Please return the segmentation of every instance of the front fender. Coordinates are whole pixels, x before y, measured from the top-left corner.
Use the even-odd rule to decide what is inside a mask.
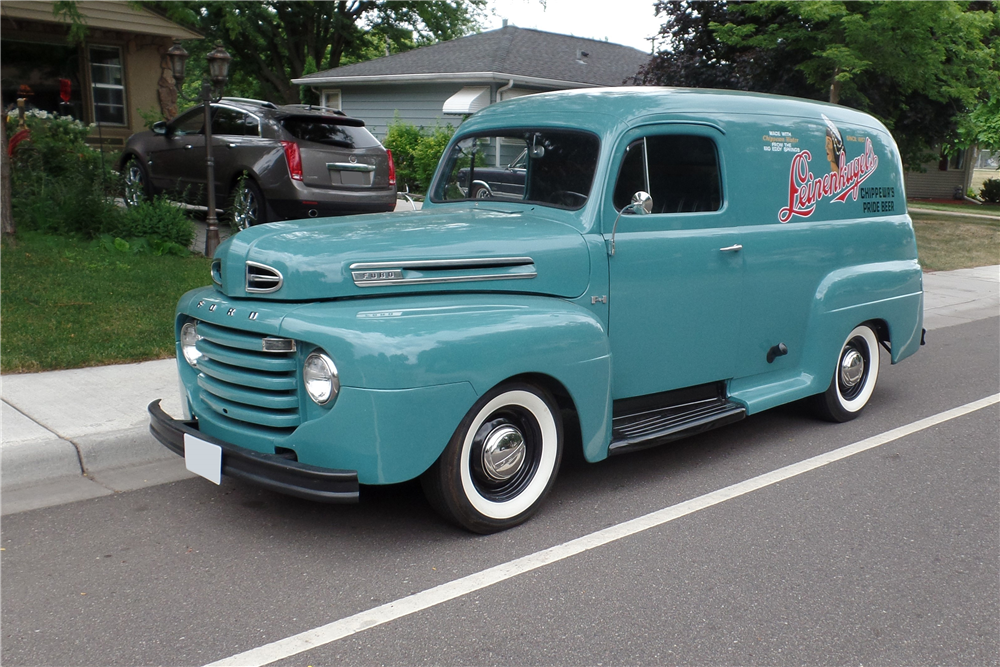
[[[589,461],[604,458],[610,431],[610,352],[607,332],[597,316],[585,307],[561,299],[511,294],[460,294],[314,303],[299,307],[283,318],[279,334],[323,348],[337,365],[343,387],[387,391],[464,384],[470,385],[476,395],[461,408],[458,420],[449,414],[449,435],[477,397],[510,377],[527,374],[546,375],[565,387],[579,414],[585,455]],[[447,442],[425,443],[441,452]],[[388,414],[382,419],[405,419],[405,415]]]

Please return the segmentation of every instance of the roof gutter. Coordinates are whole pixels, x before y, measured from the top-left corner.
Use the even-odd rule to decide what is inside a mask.
[[[586,83],[536,77],[520,76],[511,74],[492,72],[464,72],[456,73],[405,74],[364,76],[335,76],[292,79],[294,85],[374,85],[428,81],[443,81],[461,83],[504,82],[525,85],[551,87],[560,89],[601,87],[600,84]]]

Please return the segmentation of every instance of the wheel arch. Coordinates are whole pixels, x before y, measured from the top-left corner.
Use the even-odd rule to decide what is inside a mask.
[[[567,387],[557,378],[545,373],[531,372],[513,376],[503,380],[500,384],[523,382],[544,388],[552,395],[556,402],[562,422],[564,445],[564,454],[571,451],[575,454],[584,455],[581,424],[576,402]]]

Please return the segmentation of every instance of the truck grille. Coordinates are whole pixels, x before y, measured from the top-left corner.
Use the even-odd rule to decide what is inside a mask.
[[[298,364],[293,346],[289,352],[264,352],[264,340],[268,337],[197,321],[197,330],[200,337],[196,347],[203,355],[198,362],[197,368],[200,372],[197,379],[203,402],[211,409],[224,417],[255,426],[289,432],[301,423],[299,406],[297,370]]]

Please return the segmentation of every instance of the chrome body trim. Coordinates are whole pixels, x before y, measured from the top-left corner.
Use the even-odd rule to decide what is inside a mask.
[[[372,172],[377,169],[374,165],[358,163],[342,162],[335,162],[333,163],[326,163],[327,169],[334,169],[346,171],[367,172]]]
[[[283,284],[283,277],[281,273],[272,267],[252,261],[246,261],[246,271],[245,290],[249,293],[271,293],[280,289]],[[251,273],[251,269],[256,269],[263,272],[268,272],[273,275],[268,275],[260,273]]]
[[[262,339],[262,351],[266,352],[281,353],[286,353],[295,352],[297,348],[296,341],[292,339],[273,337],[266,337]]]
[[[452,275],[429,275],[407,276],[408,271],[432,272],[437,271],[450,271],[460,269],[486,269],[528,267],[533,267],[534,263],[531,257],[502,257],[498,258],[472,258],[437,260],[418,260],[394,262],[367,262],[350,264],[353,279],[357,287],[368,287],[390,285],[413,285],[470,282],[498,280],[529,279],[537,277],[537,272],[532,270],[517,273],[474,274]]]

